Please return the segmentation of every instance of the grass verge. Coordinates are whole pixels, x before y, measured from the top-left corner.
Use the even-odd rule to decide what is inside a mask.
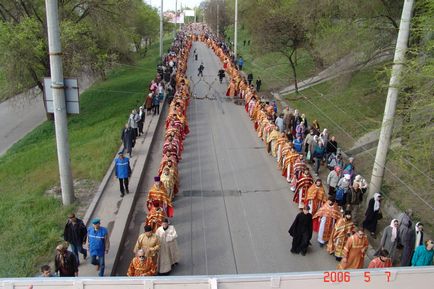
[[[388,81],[388,76],[384,72],[383,66],[380,65],[342,76],[307,89],[298,94],[291,94],[285,97],[291,107],[297,109],[302,113],[306,114],[309,124],[315,119],[319,121],[321,129],[328,128],[330,135],[336,135],[338,144],[346,150],[351,148],[358,139],[373,130],[380,129],[387,95],[387,89],[381,86]],[[391,201],[394,206],[402,211],[408,208],[413,208],[415,221],[421,221],[426,227],[427,232],[432,232],[434,225],[431,208],[425,203],[434,204],[434,195],[431,190],[432,182],[413,167],[401,165],[404,161],[402,157],[411,160],[418,168],[422,169],[420,162],[413,161],[417,153],[410,143],[405,143],[394,140],[395,145],[391,147],[387,159],[385,175],[381,191],[386,195],[386,201]],[[369,179],[371,175],[376,152],[376,147],[360,154],[356,155],[355,165],[358,173]],[[429,175],[429,170],[423,169],[424,173]],[[399,118],[395,124],[400,123]],[[403,155],[402,151],[408,152]]]
[[[13,146],[0,160],[0,249],[0,277],[16,277],[33,276],[38,269],[37,265],[52,259],[55,245],[62,237],[66,213],[73,210],[74,206],[64,208],[58,199],[45,195],[45,191],[59,183],[54,130],[54,123],[46,121]],[[120,145],[120,133],[131,109],[142,103],[150,80],[154,77],[158,56],[158,43],[148,51],[147,57],[134,66],[123,66],[110,72],[107,80],[94,85],[81,96],[81,115],[69,116],[68,123],[71,160],[74,179],[88,179],[100,181],[105,173],[116,151]]]
[[[337,135],[339,145],[345,149],[351,148],[357,139],[363,135],[380,127],[386,98],[386,92],[382,89],[377,89],[376,83],[380,77],[384,77],[382,70],[382,66],[375,67],[344,75],[334,79],[312,87],[302,91],[298,94],[291,94],[285,97],[288,101],[290,106],[305,114],[310,124],[315,119],[317,119],[322,129],[326,127],[331,135]]]
[[[254,84],[258,76],[261,77],[262,83],[261,91],[271,91],[285,87],[293,84],[293,77],[291,67],[287,58],[278,52],[273,52],[262,54],[258,53],[254,48],[254,43],[247,44],[251,37],[248,31],[244,29],[239,29],[238,34],[238,55],[242,56],[245,62],[243,70],[244,72],[248,73],[252,72],[254,77]],[[297,76],[299,81],[311,76],[315,73],[315,65],[310,55],[304,50],[299,50],[297,58]],[[232,41],[234,33],[232,25],[225,31]],[[244,45],[244,40],[247,43]]]

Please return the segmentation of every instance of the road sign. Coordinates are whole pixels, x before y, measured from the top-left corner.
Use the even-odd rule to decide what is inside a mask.
[[[72,114],[79,114],[79,93],[78,80],[74,78],[64,78],[64,86],[66,106],[67,113]],[[46,77],[48,78],[44,78],[44,100],[46,105],[47,113],[54,113],[54,107],[52,91],[52,85],[51,78]]]

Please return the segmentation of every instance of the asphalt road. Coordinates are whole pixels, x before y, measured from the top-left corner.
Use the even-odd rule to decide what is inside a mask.
[[[267,154],[263,144],[258,138],[251,122],[242,105],[235,104],[233,100],[225,97],[227,82],[220,84],[217,79],[217,72],[222,66],[215,54],[203,44],[195,42],[192,49],[196,48],[200,59],[196,62],[190,56],[188,73],[194,95],[191,101],[188,112],[190,132],[185,141],[180,170],[181,182],[180,191],[175,200],[175,213],[173,223],[179,235],[178,242],[182,255],[181,263],[172,271],[172,275],[205,275],[330,270],[336,269],[337,262],[323,249],[319,248],[314,234],[311,246],[306,256],[294,255],[289,252],[291,240],[287,230],[298,212],[296,205],[292,203],[292,194],[286,181],[281,175],[273,158]],[[130,244],[136,240],[144,217],[143,213],[134,213],[138,216],[130,227],[127,239]],[[118,266],[118,274],[125,275],[128,257]],[[203,78],[197,77],[197,69],[202,61],[205,67]],[[144,200],[140,199],[136,208],[143,210]],[[125,256],[132,256],[130,252],[125,252]]]

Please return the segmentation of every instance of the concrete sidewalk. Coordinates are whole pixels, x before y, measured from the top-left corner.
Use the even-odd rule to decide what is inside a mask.
[[[164,113],[160,113],[158,116],[146,115],[144,126],[144,135],[137,138],[135,147],[133,148],[131,162],[132,174],[129,180],[129,189],[130,193],[121,198],[120,196],[119,183],[114,174],[114,161],[108,170],[100,186],[83,219],[87,227],[91,226],[91,219],[96,218],[101,218],[101,225],[108,229],[110,237],[110,248],[109,252],[105,257],[105,276],[110,276],[116,264],[115,263],[118,258],[119,250],[124,238],[124,232],[129,222],[131,215],[141,184],[143,175],[149,159],[149,152],[154,140],[158,136],[154,134],[160,122],[164,121]],[[82,254],[80,257],[79,276],[97,276],[96,266],[91,265],[89,256],[86,261],[82,259]],[[165,107],[165,101],[160,108],[162,112]]]

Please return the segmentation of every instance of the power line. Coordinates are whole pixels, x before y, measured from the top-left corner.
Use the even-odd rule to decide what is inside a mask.
[[[404,185],[415,195],[432,210],[434,211],[434,207],[432,206],[424,199],[417,193],[406,183],[403,181],[397,176],[386,166],[383,167],[402,184]],[[330,121],[333,123],[349,137],[353,140],[355,141],[355,140],[351,135],[347,133],[345,129],[344,129],[338,124],[327,116],[327,114],[320,108],[315,104],[308,99],[306,95],[301,92],[300,92],[310,104],[311,104],[321,113]],[[372,157],[375,158],[369,151],[365,151]],[[374,162],[375,164],[375,160],[374,158]]]
[[[342,112],[347,115],[349,115],[349,113],[344,110],[340,107],[335,104],[326,97],[324,97],[328,94],[324,94],[317,90],[316,88],[312,87],[311,88],[317,92],[319,96],[320,96],[326,100]],[[434,181],[434,179],[432,178],[428,175],[415,166],[415,165],[403,157],[401,156],[399,156],[400,159],[405,161],[406,163],[410,165],[420,173],[422,174],[429,179],[429,180]],[[362,128],[367,132],[371,131],[359,122],[356,122],[357,125]]]
[[[325,94],[317,90],[314,86],[308,87],[310,88],[318,93],[318,95],[325,99],[335,107],[347,115],[349,115],[349,113],[345,111],[340,107],[335,104],[327,98],[325,96],[328,94]],[[403,157],[404,156],[399,156],[399,159],[403,160],[408,164],[418,171],[418,172],[422,174],[429,179],[429,180],[434,181],[434,179],[422,171],[410,161]],[[357,125],[358,125],[364,129],[367,132],[371,131],[360,123],[356,121]],[[306,99],[308,97],[306,95],[302,93],[304,97],[305,95]],[[374,112],[371,108],[367,107],[373,112]],[[284,80],[281,78],[276,78],[282,80]],[[253,62],[252,65],[256,66]],[[345,130],[343,130],[346,134],[347,134]],[[352,136],[351,138],[354,140],[355,140]],[[334,87],[336,86],[331,86]]]

